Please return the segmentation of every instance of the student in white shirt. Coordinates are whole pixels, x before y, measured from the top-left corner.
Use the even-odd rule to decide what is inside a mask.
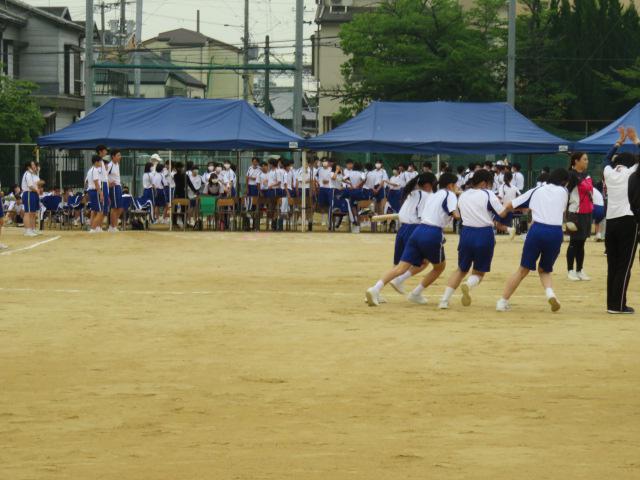
[[[611,314],[634,314],[634,309],[627,305],[627,292],[638,243],[638,219],[633,210],[631,200],[635,210],[638,193],[637,156],[627,152],[617,154],[618,148],[622,146],[628,137],[635,146],[640,146],[640,142],[635,129],[630,127],[625,131],[624,127],[620,127],[618,131],[621,136],[605,158],[604,179],[607,191],[607,206],[606,213],[607,229],[605,240],[607,255],[607,312]]]
[[[503,312],[510,310],[509,300],[524,278],[532,271],[538,270],[541,282],[544,288],[547,300],[551,307],[552,312],[560,310],[560,304],[552,288],[552,274],[554,264],[559,254],[563,240],[563,224],[564,214],[568,201],[568,192],[566,188],[569,177],[567,170],[561,168],[553,171],[550,175],[548,184],[535,188],[516,198],[506,207],[512,209],[527,208],[532,211],[533,223],[527,235],[524,246],[519,269],[508,279],[502,298],[497,302],[496,311]]]
[[[392,213],[397,213],[400,211],[402,196],[402,191],[404,187],[403,178],[400,173],[398,168],[394,168],[392,172],[392,176],[387,183],[387,206],[391,208]]]
[[[107,167],[110,203],[111,208],[110,217],[110,223],[109,232],[118,232],[118,223],[123,211],[123,202],[120,170],[121,152],[117,149],[112,149],[110,153],[111,161]]]
[[[165,207],[167,203],[165,198],[164,191],[164,178],[161,172],[164,170],[164,166],[162,163],[158,163],[155,168],[153,172],[151,177],[153,186],[154,195],[154,199],[155,217],[159,223],[163,223],[163,218],[160,214],[160,210]]]
[[[604,198],[602,193],[598,188],[594,188],[593,193],[593,203],[594,205],[593,218],[595,226],[595,238],[596,242],[601,242],[604,238],[604,225],[606,214]]]
[[[3,204],[3,198],[1,190],[1,184],[0,187],[0,234],[1,236],[2,228],[4,223],[4,219],[5,215]],[[0,243],[0,249],[6,249],[9,247],[8,246],[2,243]]]
[[[403,190],[403,194],[402,204],[399,213],[399,220],[401,225],[396,235],[394,253],[394,266],[399,264],[406,245],[408,241],[415,229],[421,222],[421,215],[425,205],[437,187],[437,179],[433,173],[422,173],[409,181]],[[423,263],[420,267],[411,266],[409,270],[390,281],[390,284],[400,295],[405,293],[403,285],[407,279],[420,273],[426,268],[427,264]]]
[[[382,162],[378,161],[375,164],[375,169],[367,173],[368,177],[372,177],[373,188],[372,191],[372,197],[376,202],[376,208],[379,212],[380,210],[381,203],[384,199],[385,193],[385,187],[389,179],[387,172],[383,168]]]
[[[219,179],[222,183],[224,187],[225,196],[230,197],[236,197],[236,183],[237,177],[234,171],[230,162],[225,161],[223,165],[223,170],[219,176]]]
[[[328,160],[324,159],[320,167],[317,172],[318,194],[318,207],[331,210],[333,201],[333,192],[331,180],[333,175]]]
[[[403,181],[405,185],[407,184],[416,177],[418,176],[418,172],[416,171],[415,164],[410,162],[407,166],[406,170],[404,171],[402,175],[403,177]]]
[[[512,165],[513,183],[512,181],[513,186],[521,192],[524,191],[525,185],[525,181],[524,176],[521,172],[521,166],[519,163],[515,163]]]
[[[39,196],[41,188],[40,178],[36,172],[37,170],[36,162],[32,161],[25,164],[25,171],[23,175],[21,184],[22,194],[22,202],[24,209],[24,227],[25,231],[24,235],[28,237],[34,237],[39,235],[36,229],[36,217],[40,207]]]
[[[512,173],[509,171],[504,172],[504,180],[498,191],[497,195],[503,206],[509,205],[521,192],[516,187],[512,185],[513,177]],[[511,239],[515,238],[516,231],[513,225],[513,212],[509,211],[505,217],[496,217],[496,227],[498,231],[509,234]]]
[[[257,157],[253,157],[251,161],[251,165],[248,169],[245,178],[247,190],[247,197],[257,197],[259,194],[258,177],[261,170],[259,165],[259,161]]]
[[[154,184],[153,180],[154,174],[154,167],[152,162],[147,162],[144,168],[144,172],[142,178],[143,194],[140,199],[140,203],[144,206],[145,204],[150,203],[152,207],[152,210],[155,210],[155,203]]]
[[[471,274],[461,288],[462,294],[462,306],[469,306],[471,302],[470,291],[481,283],[486,273],[490,273],[495,244],[495,239],[493,230],[494,216],[505,216],[508,212],[491,189],[494,178],[491,172],[483,170],[476,173],[471,182],[471,187],[461,194],[458,200],[458,207],[463,226],[460,236],[458,251],[458,268],[450,277],[439,307],[441,309],[448,309],[450,299],[471,269]]]
[[[105,170],[103,161],[98,155],[94,155],[92,159],[93,166],[89,170],[87,176],[87,189],[89,196],[90,208],[93,213],[89,233],[102,233],[102,225],[105,213],[108,212],[108,192],[105,196],[102,182],[103,184],[104,170]]]
[[[260,172],[256,178],[257,184],[259,187],[259,192],[261,197],[268,197],[269,185],[269,166],[267,162],[261,162],[260,167]]]
[[[380,293],[383,287],[392,280],[408,271],[413,266],[418,268],[430,263],[434,267],[424,278],[420,284],[408,295],[408,301],[419,304],[424,304],[428,302],[422,295],[422,291],[434,282],[444,271],[446,264],[443,245],[444,241],[443,229],[450,221],[452,217],[459,217],[456,211],[457,205],[457,199],[454,192],[457,177],[450,173],[442,173],[439,182],[440,190],[431,196],[425,204],[421,214],[421,223],[412,233],[404,248],[400,261],[397,266],[386,274],[372,287],[365,292],[368,306],[378,306],[380,302]]]

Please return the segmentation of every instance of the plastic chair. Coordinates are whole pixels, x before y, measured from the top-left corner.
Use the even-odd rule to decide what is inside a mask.
[[[62,197],[58,195],[50,195],[42,198],[41,201],[42,205],[45,209],[42,215],[42,220],[41,229],[48,216],[49,219],[49,227],[50,229],[53,222],[54,215],[60,214],[62,210],[60,206],[62,202]],[[60,226],[62,222],[58,222]]]

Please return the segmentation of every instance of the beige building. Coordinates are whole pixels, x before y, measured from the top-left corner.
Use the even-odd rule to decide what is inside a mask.
[[[195,65],[240,65],[244,62],[241,49],[206,36],[199,32],[181,28],[161,33],[156,37],[143,42],[144,47],[162,56],[164,60],[173,64],[182,66]],[[184,71],[205,85],[205,98],[243,98],[242,74],[232,70],[186,70]]]

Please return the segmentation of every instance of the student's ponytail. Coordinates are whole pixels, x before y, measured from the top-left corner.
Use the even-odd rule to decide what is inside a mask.
[[[426,184],[432,184],[432,190],[435,189],[434,185],[437,180],[434,174],[430,172],[426,172],[420,174],[416,176],[411,180],[407,183],[403,190],[402,197],[402,203],[406,199],[411,192],[418,186],[421,187]]]

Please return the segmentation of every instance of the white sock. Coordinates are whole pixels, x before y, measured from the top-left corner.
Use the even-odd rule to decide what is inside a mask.
[[[455,291],[456,290],[450,287],[446,287],[442,300],[448,302],[451,298],[453,294]]]
[[[374,285],[373,289],[376,293],[380,293],[380,292],[384,286],[384,282],[381,280],[380,280]]]
[[[482,278],[476,275],[471,275],[467,280],[466,282],[467,286],[471,289],[477,286],[480,282]]]
[[[394,279],[394,283],[397,285],[400,285],[405,281],[412,276],[412,274],[409,269],[406,272],[400,275]]]
[[[555,296],[555,294],[552,288],[547,288],[545,291],[547,299],[554,298]]]
[[[412,291],[412,295],[420,295],[425,288],[426,287],[423,287],[421,283]]]

